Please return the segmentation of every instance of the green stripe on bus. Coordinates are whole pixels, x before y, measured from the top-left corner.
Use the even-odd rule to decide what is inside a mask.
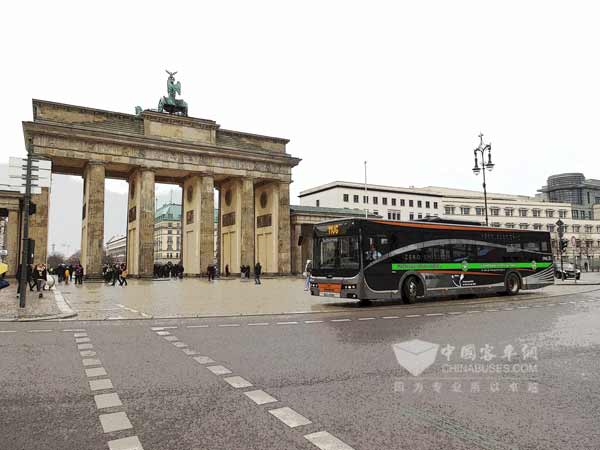
[[[396,271],[417,270],[463,270],[461,271],[488,269],[531,269],[535,270],[549,267],[553,264],[549,262],[539,262],[534,261],[530,262],[502,262],[480,263],[465,262],[459,263],[392,263],[392,270]]]

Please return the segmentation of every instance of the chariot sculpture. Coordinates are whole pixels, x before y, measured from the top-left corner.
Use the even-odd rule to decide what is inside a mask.
[[[167,113],[188,116],[188,105],[184,100],[175,98],[177,94],[181,95],[181,84],[179,81],[175,82],[175,74],[178,72],[170,72],[166,71],[169,75],[167,82],[167,88],[168,96],[163,96],[160,100],[158,106],[158,111],[161,112],[169,112]]]

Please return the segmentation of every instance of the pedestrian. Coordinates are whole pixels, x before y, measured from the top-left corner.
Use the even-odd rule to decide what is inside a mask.
[[[127,280],[128,273],[127,268],[125,263],[124,262],[121,266],[121,270],[119,282],[120,286],[126,285],[124,286],[127,286],[128,285]]]
[[[43,298],[43,289],[46,283],[47,272],[44,266],[40,264],[37,264],[33,272],[33,277],[36,283],[37,291],[39,294],[39,298]]]
[[[0,276],[0,290],[1,290],[9,286],[10,284],[5,278],[6,274],[6,271],[4,271]]]
[[[65,285],[68,285],[70,280],[70,274],[69,267],[66,267],[64,273],[64,277]]]
[[[255,284],[261,284],[260,275],[261,277],[262,267],[260,263],[261,262],[257,262],[254,268],[254,272]]]
[[[306,261],[304,272],[303,274],[305,278],[305,284],[304,291],[308,291],[308,290],[310,286],[310,280],[312,269],[312,262],[310,259]]]
[[[229,268],[229,266],[230,265],[226,264],[225,269],[225,276],[228,277],[229,277],[230,273]]]
[[[116,282],[120,279],[121,271],[118,265],[115,264],[113,268],[112,278],[112,282],[111,286],[115,286]]]

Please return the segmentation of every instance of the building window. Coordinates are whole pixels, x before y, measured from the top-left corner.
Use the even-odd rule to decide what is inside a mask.
[[[374,210],[373,213],[374,215],[378,215],[378,211],[376,210]]]
[[[454,215],[455,211],[455,207],[451,206],[445,206],[445,214],[448,215]]]
[[[505,216],[510,217],[514,216],[513,215],[513,209],[511,208],[505,208],[504,213],[505,211]]]
[[[461,215],[469,215],[470,213],[470,208],[468,207],[460,207],[461,213]]]
[[[546,217],[550,218],[554,217],[554,210],[548,209],[544,212],[546,213]]]
[[[320,205],[320,200],[317,199],[316,202],[316,206],[319,207]]]
[[[383,205],[387,205],[387,197],[382,197],[382,203]]]
[[[546,227],[547,227],[547,231],[552,232],[550,233],[554,232],[554,230],[555,226],[552,224],[547,224]]]
[[[438,209],[438,203],[436,202],[433,203],[433,208],[436,209]]]
[[[353,201],[354,203],[358,203],[359,201],[359,195],[354,195],[353,197]]]
[[[524,208],[520,208],[522,209],[519,209],[519,216],[522,217],[527,217],[528,210]]]
[[[529,225],[530,224],[525,223],[521,223],[520,225],[519,223],[519,228],[524,230],[528,229]]]
[[[597,233],[600,233],[600,225],[597,225],[596,227]]]
[[[172,234],[172,230],[170,228],[168,231],[168,234]]]
[[[396,199],[394,198],[391,199],[391,204],[392,206],[396,206]]]
[[[542,224],[538,223],[537,223],[533,225],[533,229],[536,230],[542,230]]]
[[[388,211],[387,216],[388,214],[388,220],[391,220],[392,218],[392,213]]]
[[[409,207],[413,207],[414,206],[414,202],[413,200],[409,200]]]
[[[477,212],[475,212],[477,216],[481,216],[484,215],[484,208],[482,207],[476,207],[475,210]]]
[[[422,219],[423,218],[422,213],[418,213],[418,219]]]
[[[500,209],[498,208],[494,208],[493,206],[490,210],[492,216],[499,216],[499,213]]]
[[[585,228],[585,232],[588,233],[592,233],[592,229],[594,228],[590,225],[586,225]]]
[[[368,196],[363,196],[363,203],[367,204],[369,203],[368,200]]]
[[[373,196],[372,199],[374,205],[377,205],[378,203],[378,198],[377,196]]]
[[[573,233],[579,233],[580,231],[581,226],[579,225],[573,225]]]
[[[579,211],[577,210],[573,210],[572,213],[572,218],[577,219],[579,218]]]
[[[425,202],[425,207],[428,208],[430,208],[430,202],[428,201]]]
[[[567,212],[566,210],[559,210],[559,218],[566,218]]]
[[[404,199],[400,199],[400,206],[405,206],[405,201]]]
[[[492,227],[499,228],[501,227],[501,224],[497,222],[492,222],[491,225]]]
[[[348,202],[349,200],[349,194],[343,194],[343,200],[344,202]]]
[[[586,242],[586,248],[591,249],[593,244],[593,241],[589,240],[587,241]]]
[[[417,202],[417,207],[422,208],[422,202],[423,201],[419,200]]]
[[[539,209],[533,209],[532,211],[533,217],[541,217],[541,210]]]
[[[515,228],[515,224],[513,223],[506,223],[505,226],[507,228],[513,229]]]
[[[409,216],[409,220],[412,220],[410,221],[414,220],[414,213],[412,212],[410,212]]]

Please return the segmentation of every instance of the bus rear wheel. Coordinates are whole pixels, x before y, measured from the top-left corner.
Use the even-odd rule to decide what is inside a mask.
[[[404,282],[402,286],[402,298],[403,302],[408,304],[412,304],[416,302],[418,298],[419,288],[419,280],[414,276],[409,276]]]
[[[505,286],[506,286],[506,293],[509,295],[517,295],[520,289],[520,279],[519,277],[516,273],[512,272],[507,275]]]

